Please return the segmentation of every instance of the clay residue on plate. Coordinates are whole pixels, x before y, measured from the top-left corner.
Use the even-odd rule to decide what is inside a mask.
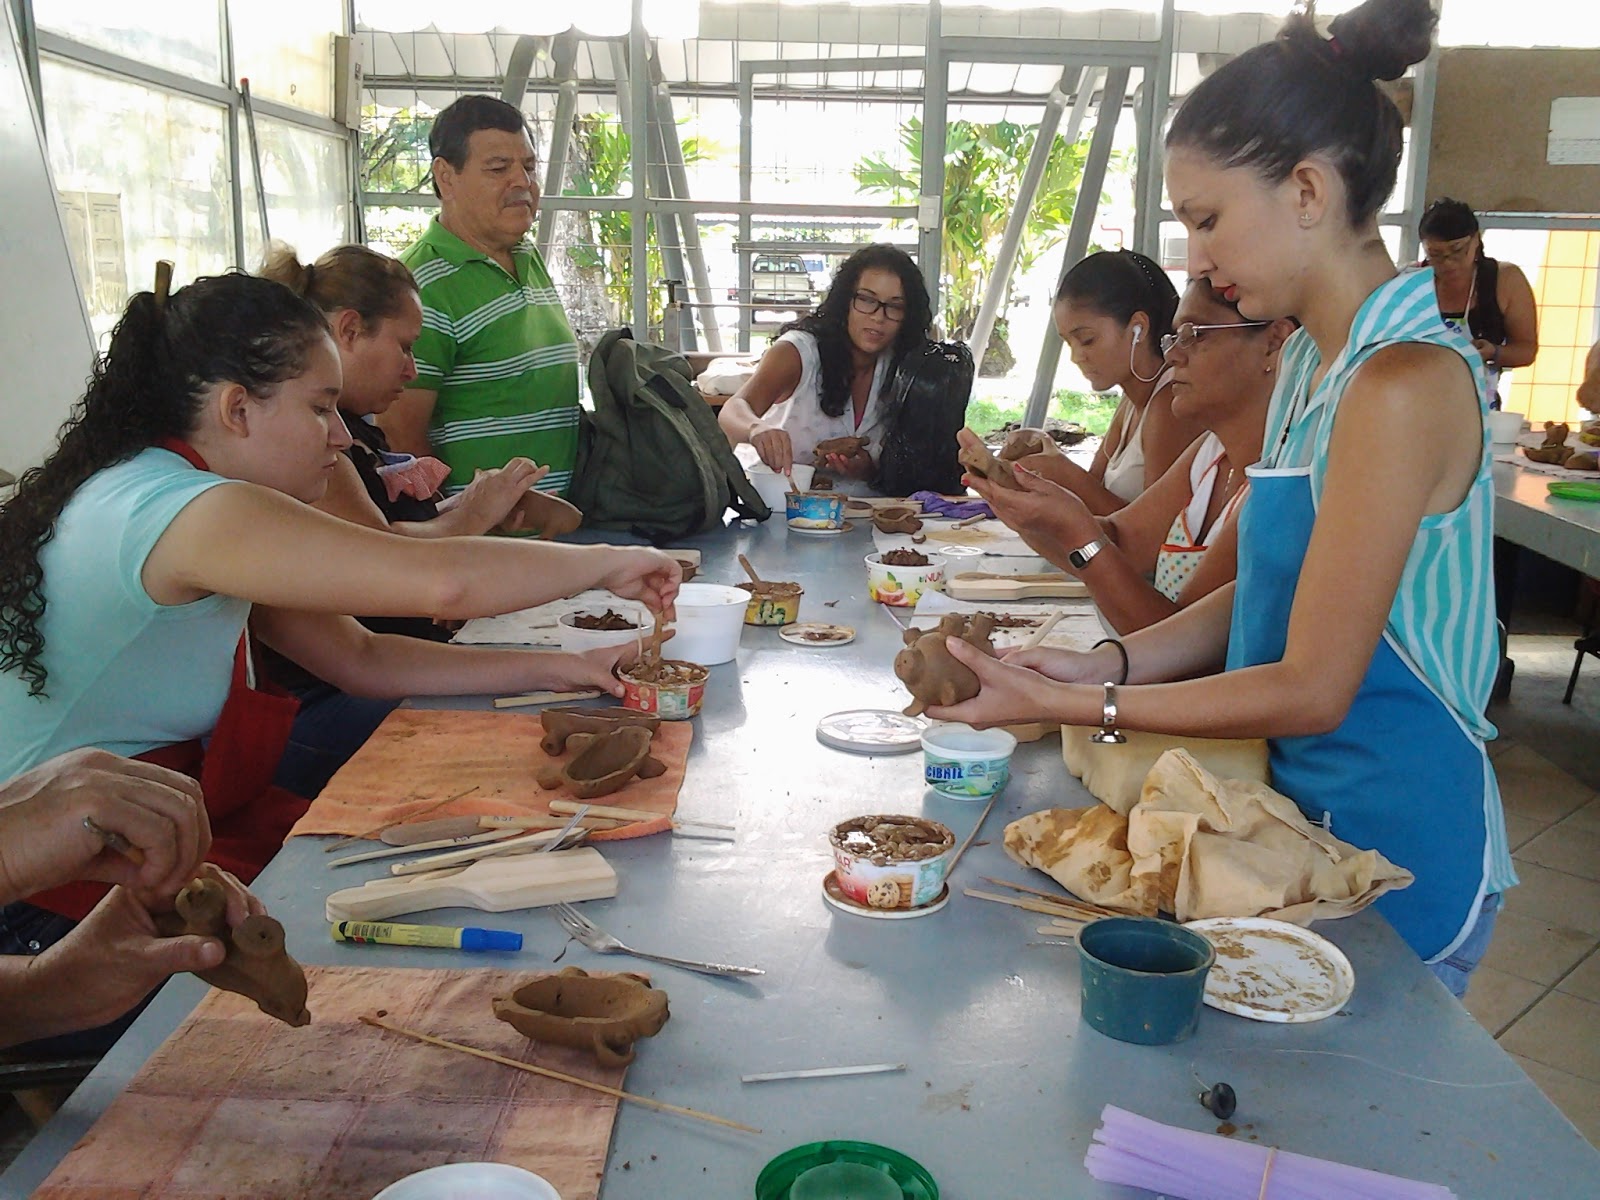
[[[605,631],[633,630],[639,628],[637,622],[609,608],[602,614],[584,612],[575,614],[572,619],[572,624],[575,628],[588,630]]]
[[[912,567],[924,567],[931,564],[931,560],[924,554],[917,551],[901,549],[895,549],[880,554],[879,560],[882,565],[889,566]]]
[[[841,822],[830,834],[831,844],[847,853],[882,867],[894,862],[915,862],[934,858],[954,846],[954,833],[940,823],[923,818],[904,815],[868,815]]]
[[[709,675],[708,668],[698,664],[680,660],[662,660],[648,665],[640,664],[622,672],[622,677],[637,683],[654,685],[658,687],[674,687],[689,686],[705,682]]]

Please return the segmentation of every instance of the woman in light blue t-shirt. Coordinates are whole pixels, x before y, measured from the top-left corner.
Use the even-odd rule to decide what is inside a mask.
[[[979,697],[930,716],[989,723],[1045,717],[1076,725],[1119,725],[1169,734],[1268,738],[1274,786],[1340,839],[1377,851],[1414,874],[1415,882],[1375,903],[1403,938],[1458,995],[1486,948],[1502,891],[1515,883],[1498,790],[1483,744],[1495,733],[1484,715],[1498,664],[1491,565],[1493,493],[1483,414],[1481,359],[1462,335],[1443,324],[1428,272],[1398,273],[1379,236],[1377,217],[1395,182],[1401,147],[1401,115],[1374,81],[1394,78],[1429,54],[1435,17],[1424,0],[1371,0],[1335,18],[1325,39],[1305,12],[1291,16],[1277,39],[1242,54],[1197,85],[1175,117],[1167,137],[1167,184],[1174,211],[1189,231],[1189,264],[1250,320],[1296,315],[1303,324],[1284,347],[1262,452],[1239,523],[1237,582],[1152,627],[1086,655],[1034,650],[999,663],[953,649],[981,675]]]

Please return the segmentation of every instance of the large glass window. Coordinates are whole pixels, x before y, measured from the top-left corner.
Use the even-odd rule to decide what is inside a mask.
[[[236,74],[250,80],[253,96],[277,101],[327,116],[331,113],[333,98],[333,35],[344,30],[343,4],[338,0],[258,0],[252,3],[235,3],[229,6]]]
[[[328,249],[349,240],[351,223],[347,141],[257,114],[256,122],[271,237],[294,247],[304,261],[310,261]],[[240,123],[243,212],[247,269],[256,269],[264,258],[254,173],[250,165],[248,133],[242,114]]]
[[[46,57],[41,62],[43,105],[51,161],[76,264],[97,335],[109,332],[130,293],[150,287],[157,259],[172,259],[179,283],[227,269],[233,258],[233,221],[225,136],[226,109],[105,75]]]
[[[39,28],[59,33],[80,42],[148,64],[214,82],[222,79],[221,22],[217,0],[162,0],[158,3],[129,3],[125,0],[33,0],[34,19]],[[276,12],[283,6],[281,2],[255,6]]]

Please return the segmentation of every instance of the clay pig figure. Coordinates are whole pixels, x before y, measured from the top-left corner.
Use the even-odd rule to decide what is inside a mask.
[[[977,613],[969,619],[957,614],[946,614],[932,632],[908,628],[904,634],[906,645],[895,657],[894,671],[912,693],[913,701],[903,712],[909,716],[921,715],[928,707],[957,704],[976,696],[979,690],[978,677],[950,654],[945,639],[955,636],[992,655],[995,650],[990,639],[995,620],[989,613]]]
[[[845,436],[820,440],[814,447],[814,465],[820,467],[827,466],[827,456],[834,455],[848,458],[860,453],[870,445],[870,440],[854,436]],[[822,487],[814,478],[812,483],[813,489]]]
[[[154,915],[157,928],[163,936],[199,935],[221,939],[227,952],[220,966],[195,973],[212,987],[241,994],[255,1001],[262,1012],[293,1026],[305,1026],[312,1020],[306,1006],[308,988],[304,971],[298,962],[286,953],[283,925],[267,915],[251,915],[230,931],[226,921],[226,901],[222,886],[215,878],[200,876],[184,888],[175,899],[175,912]]]
[[[1021,490],[1021,485],[1017,480],[1010,464],[1000,461],[982,443],[975,446],[962,446],[957,459],[968,474],[987,480],[999,486],[1015,490]]]

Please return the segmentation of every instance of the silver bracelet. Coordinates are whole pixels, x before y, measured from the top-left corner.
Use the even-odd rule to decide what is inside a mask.
[[[1117,728],[1118,711],[1116,699],[1116,684],[1108,681],[1103,684],[1104,690],[1101,726],[1090,738],[1091,742],[1097,744],[1124,744],[1127,739]]]

